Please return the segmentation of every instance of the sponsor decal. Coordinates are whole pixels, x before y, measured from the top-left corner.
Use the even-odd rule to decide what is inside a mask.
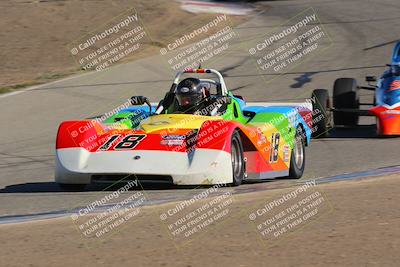
[[[163,135],[162,138],[163,139],[160,143],[161,145],[174,146],[178,146],[182,145],[186,137],[185,135]]]
[[[386,110],[381,113],[383,114],[393,114],[400,115],[400,110]]]
[[[267,138],[265,137],[261,131],[262,130],[257,130],[258,140],[258,145],[261,145],[267,142]]]
[[[163,138],[161,139],[166,140],[183,140],[187,137],[184,135],[165,135],[161,137]]]
[[[285,162],[289,162],[290,146],[288,145],[284,145],[283,148],[283,161]]]

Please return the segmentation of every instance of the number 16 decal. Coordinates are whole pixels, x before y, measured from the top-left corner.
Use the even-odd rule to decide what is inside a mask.
[[[279,152],[280,133],[273,133],[271,137],[271,143],[270,156],[270,160],[269,158],[270,163],[274,163],[278,161],[279,156],[278,152]]]

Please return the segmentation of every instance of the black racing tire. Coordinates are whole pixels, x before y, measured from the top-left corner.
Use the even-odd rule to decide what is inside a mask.
[[[335,109],[359,109],[359,94],[356,80],[352,78],[340,78],[335,81],[333,91],[333,105]],[[334,110],[333,115],[334,123],[335,125],[354,126],[358,124],[359,118],[359,114],[355,113],[343,112]]]
[[[303,174],[305,167],[305,135],[303,129],[299,126],[296,131],[295,141],[294,142],[291,155],[290,161],[289,176],[287,177],[294,179],[300,179]]]
[[[62,191],[64,191],[73,192],[84,191],[86,184],[67,184],[59,183],[58,185]]]
[[[330,106],[329,92],[325,89],[315,89],[312,93],[312,98],[316,100],[313,103],[313,127],[312,136],[315,138],[326,137],[328,133],[329,128],[328,127],[330,116],[329,112]]]
[[[241,139],[239,132],[236,129],[232,135],[231,142],[231,152],[232,166],[232,170],[233,180],[232,185],[235,186],[242,184],[245,174],[245,164],[243,152],[243,147]]]

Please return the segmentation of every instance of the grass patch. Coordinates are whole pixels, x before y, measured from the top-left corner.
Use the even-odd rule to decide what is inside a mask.
[[[2,94],[12,92],[21,89],[31,86],[40,84],[42,82],[38,82],[34,81],[36,82],[30,82],[18,84],[9,86],[1,87],[0,88],[0,94]]]
[[[80,70],[70,70],[63,73],[61,72],[50,72],[42,74],[36,78],[32,81],[22,83],[18,84],[0,87],[0,94],[8,93],[11,92],[26,88],[30,86],[32,86],[47,83],[52,81],[61,79],[74,74],[78,73]]]
[[[22,83],[8,86],[2,87],[0,87],[0,94],[8,93],[11,92],[28,87],[34,85],[40,84],[40,82],[29,82],[25,83]]]

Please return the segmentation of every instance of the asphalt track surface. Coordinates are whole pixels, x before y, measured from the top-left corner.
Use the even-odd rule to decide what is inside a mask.
[[[400,3],[396,0],[373,0],[311,1],[283,1],[259,3],[259,14],[249,21],[235,29],[241,36],[241,40],[230,49],[234,51],[210,67],[220,70],[224,73],[228,87],[249,101],[301,100],[310,96],[312,89],[320,88],[332,89],[333,80],[340,77],[353,77],[362,81],[365,75],[382,73],[389,60],[394,42],[399,38],[400,18]],[[153,101],[160,99],[169,88],[173,75],[163,62],[162,57],[158,55],[127,64],[115,66],[105,71],[78,76],[19,93],[0,97],[0,160],[0,216],[27,214],[70,209],[106,194],[97,186],[90,186],[86,192],[61,192],[53,181],[54,165],[54,145],[57,128],[61,121],[85,118],[110,111],[132,95],[147,95]],[[398,153],[400,146],[400,138],[376,138],[371,119],[364,119],[366,125],[353,129],[335,129],[329,138],[314,140],[307,150],[307,163],[303,179],[312,179],[391,166],[400,165]],[[332,40],[332,45],[317,56],[308,57],[306,61],[284,74],[261,75],[254,69],[254,63],[242,45],[243,40],[252,39],[276,28],[309,7],[314,9]],[[154,186],[146,186],[148,199],[154,202],[161,198],[173,200],[197,190]],[[242,191],[257,186],[262,186],[266,190],[276,182],[268,182],[261,184],[247,184],[241,186]],[[267,84],[263,78],[274,76]],[[363,92],[364,97],[370,97],[371,92]],[[279,183],[291,183],[280,179]]]

